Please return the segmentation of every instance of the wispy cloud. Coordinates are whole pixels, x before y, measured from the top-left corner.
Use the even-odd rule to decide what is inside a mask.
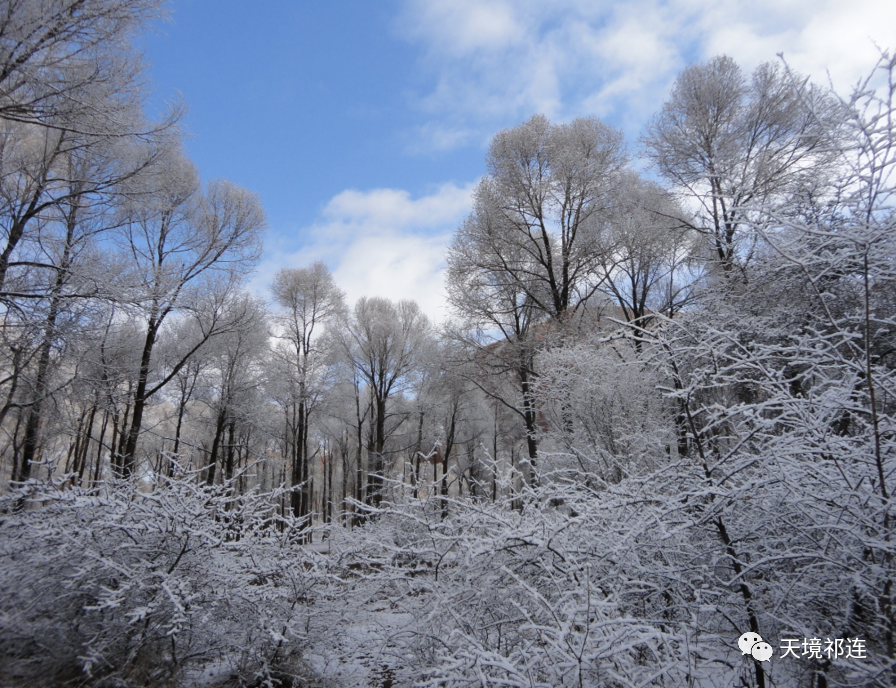
[[[896,48],[896,4],[888,0],[759,0],[750,4],[735,0],[552,0],[407,0],[396,28],[400,35],[424,48],[424,63],[435,81],[430,90],[419,94],[415,104],[429,119],[420,129],[417,148],[435,151],[488,139],[497,129],[516,124],[537,111],[559,120],[591,113],[623,125],[629,135],[636,135],[647,117],[657,110],[677,73],[688,63],[725,52],[749,70],[783,52],[791,67],[822,82],[830,75],[837,87],[845,90],[868,72],[878,55],[875,46]],[[464,136],[446,136],[444,132],[464,132]]]
[[[441,321],[446,315],[444,308],[444,253],[453,232],[470,209],[473,184],[462,186],[445,184],[428,195],[413,199],[407,191],[395,189],[346,190],[332,198],[312,225],[300,233],[311,240],[298,251],[283,250],[283,246],[270,250],[253,281],[253,288],[260,293],[265,292],[275,272],[283,267],[303,267],[316,260],[325,260],[351,303],[363,296],[381,296],[396,300],[410,298],[416,300],[431,318]]]

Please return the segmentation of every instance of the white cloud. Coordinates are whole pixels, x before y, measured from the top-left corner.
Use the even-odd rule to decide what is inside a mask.
[[[499,0],[428,0],[415,7],[416,16],[407,24],[406,29],[412,33],[418,32],[438,42],[437,49],[459,57],[478,51],[497,51],[520,43],[524,38],[524,28],[520,24],[510,3]],[[434,34],[427,29],[432,26],[438,26],[439,30]]]
[[[434,194],[413,200],[407,191],[392,189],[377,189],[365,192],[347,189],[330,200],[323,210],[323,216],[329,222],[352,227],[405,228],[420,228],[439,227],[447,221],[455,219],[458,213],[469,209],[470,187],[458,187],[453,184],[444,184]]]
[[[459,60],[467,59],[486,60],[490,54],[498,55],[505,51],[523,46],[532,36],[527,34],[533,29],[531,22],[520,11],[521,4],[495,0],[406,0],[404,9],[397,20],[397,32],[403,39],[421,44],[431,58],[437,62],[441,62],[448,58]],[[485,23],[491,18],[491,29]]]
[[[361,237],[351,243],[341,257],[334,273],[337,282],[346,291],[349,301],[353,302],[362,296],[382,296],[393,300],[410,299],[416,300],[426,314],[435,321],[442,321],[447,315],[444,305],[444,255],[451,233],[428,237],[398,232],[384,235]]]
[[[867,74],[879,55],[874,44],[886,49],[896,49],[896,4],[885,0],[827,0],[817,1],[795,0],[760,0],[750,6],[730,0],[720,4],[715,0],[701,0],[700,29],[705,38],[703,45],[703,57],[725,52],[750,69],[782,52],[792,67],[818,81],[825,81],[829,72],[836,88],[845,90]]]
[[[383,296],[394,300],[414,299],[433,320],[440,321],[447,315],[444,306],[444,254],[453,232],[471,208],[472,183],[463,187],[446,183],[431,194],[414,199],[407,191],[395,189],[376,189],[368,191],[346,190],[335,196],[327,203],[318,219],[301,234],[313,239],[298,251],[287,251],[282,245],[271,248],[251,286],[260,293],[264,293],[275,272],[283,267],[303,267],[316,260],[324,260],[351,304],[362,296]]]
[[[828,72],[837,88],[844,91],[869,72],[878,55],[875,46],[896,49],[896,4],[889,0],[766,0],[602,0],[408,0],[396,27],[406,39],[420,44],[425,52],[424,63],[436,79],[434,87],[416,102],[429,119],[418,147],[439,150],[487,139],[499,128],[515,125],[537,111],[559,120],[592,113],[619,122],[630,135],[637,135],[643,122],[658,108],[676,75],[691,61],[728,53],[748,70],[783,53],[791,67],[817,81],[826,81]],[[442,132],[460,132],[464,135],[436,135]]]

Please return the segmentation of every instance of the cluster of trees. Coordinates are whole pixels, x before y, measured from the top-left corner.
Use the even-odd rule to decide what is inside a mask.
[[[1,678],[11,684],[129,685],[200,680],[204,668],[231,661],[241,682],[338,681],[332,667],[369,659],[370,642],[391,649],[376,660],[382,685],[608,685],[888,686],[896,682],[896,558],[891,492],[896,459],[896,286],[894,213],[896,58],[885,53],[869,79],[844,98],[771,63],[746,74],[727,56],[685,68],[640,142],[656,180],[635,173],[621,133],[591,117],[554,125],[540,114],[493,137],[471,211],[447,248],[447,293],[454,317],[436,329],[414,302],[365,297],[350,306],[324,264],[284,269],[272,276],[269,303],[242,287],[260,252],[265,216],[255,195],[223,180],[203,184],[182,151],[177,106],[157,121],[145,118],[141,65],[129,42],[161,9],[151,0],[13,0],[0,20],[0,463],[3,471],[0,650],[12,660]],[[735,640],[747,629],[773,641],[784,637],[861,639],[866,655],[759,661],[742,657]],[[382,621],[380,637],[358,615],[361,608],[388,598],[404,633]],[[331,540],[332,554],[323,560],[304,547],[318,531]],[[53,663],[40,660],[49,633],[60,650]]]
[[[258,257],[265,220],[257,196],[223,180],[202,185],[194,166],[182,153],[177,107],[160,120],[150,121],[144,115],[145,90],[139,57],[128,44],[137,29],[158,16],[159,2],[46,2],[9,2],[2,20],[2,128],[0,293],[3,379],[0,415],[12,482],[36,477],[36,466],[57,471],[60,432],[71,437],[66,464],[81,478],[101,479],[105,470],[127,476],[140,468],[139,446],[148,407],[189,362],[196,350],[238,327],[244,315],[235,306],[240,278]],[[164,328],[173,324],[193,330],[181,350],[169,352],[164,372],[159,367]]]

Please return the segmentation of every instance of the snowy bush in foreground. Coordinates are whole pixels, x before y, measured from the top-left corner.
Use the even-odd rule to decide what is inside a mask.
[[[296,536],[295,524],[277,519],[272,500],[256,493],[233,497],[227,488],[200,486],[188,480],[172,480],[150,492],[140,492],[132,482],[110,482],[94,490],[58,490],[54,486],[30,483],[3,498],[0,507],[0,585],[3,613],[0,617],[0,682],[8,686],[77,685],[175,685],[210,668],[208,680],[233,675],[246,680],[276,668],[300,670],[299,656],[288,656],[293,643],[307,632],[306,600],[315,581],[313,562],[289,544]]]
[[[380,559],[368,558],[369,584],[378,581],[396,609],[414,620],[403,637],[390,640],[405,649],[394,654],[414,657],[393,664],[401,685],[445,686],[488,685],[523,686],[678,686],[717,674],[705,656],[735,659],[729,644],[701,620],[700,585],[704,574],[699,562],[687,560],[689,534],[662,517],[657,495],[648,495],[646,483],[628,485],[644,494],[594,493],[575,485],[550,484],[526,495],[522,512],[503,504],[452,501],[443,521],[440,506],[419,502],[386,510],[353,537],[358,551],[381,551]]]

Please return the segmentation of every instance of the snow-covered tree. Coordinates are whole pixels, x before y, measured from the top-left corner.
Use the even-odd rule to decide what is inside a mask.
[[[877,71],[848,98],[838,101],[838,118],[832,122],[829,108],[814,112],[815,94],[794,77],[787,98],[801,102],[827,141],[836,141],[836,173],[827,184],[807,185],[800,202],[785,206],[756,204],[749,211],[758,218],[752,228],[762,240],[747,284],[710,300],[661,331],[672,397],[679,401],[689,429],[689,455],[700,467],[693,486],[685,491],[683,502],[693,514],[694,526],[717,534],[718,590],[728,596],[728,617],[744,628],[772,636],[862,638],[869,648],[867,659],[810,660],[791,676],[818,685],[890,685],[896,677],[894,646],[894,535],[890,504],[894,463],[894,317],[894,180],[896,176],[894,109],[896,62],[885,54]],[[755,663],[756,685],[768,685],[762,665]]]
[[[749,262],[758,238],[752,227],[763,216],[759,208],[785,207],[805,181],[822,177],[831,161],[832,149],[825,137],[832,133],[826,128],[834,102],[822,89],[808,87],[802,95],[795,92],[789,75],[773,63],[762,64],[748,78],[732,58],[723,55],[686,68],[678,77],[667,101],[648,126],[644,142],[647,154],[659,174],[684,198],[695,214],[689,224],[706,238],[707,252],[726,273]]]
[[[365,502],[371,506],[378,506],[383,498],[386,462],[385,455],[386,442],[390,433],[389,419],[391,415],[390,400],[412,382],[430,339],[431,324],[414,301],[402,301],[395,303],[380,297],[362,297],[356,304],[350,315],[344,319],[334,334],[345,358],[353,370],[366,386],[371,402],[371,437]]]
[[[282,309],[276,319],[286,346],[284,354],[292,373],[287,378],[294,382],[295,393],[280,398],[289,399],[291,409],[286,409],[287,417],[291,413],[294,417],[286,444],[291,463],[292,503],[293,514],[298,518],[307,516],[311,509],[309,438],[311,423],[310,418],[318,391],[314,386],[324,367],[324,356],[319,344],[322,327],[344,312],[344,297],[324,263],[317,262],[306,268],[283,268],[275,275],[271,288],[275,303]]]
[[[126,206],[119,236],[120,250],[130,258],[126,301],[141,313],[146,329],[129,427],[118,458],[119,467],[126,475],[134,470],[137,446],[147,401],[175,376],[180,366],[175,365],[167,376],[151,385],[149,379],[153,351],[160,328],[171,314],[192,308],[208,289],[228,291],[245,271],[253,265],[260,252],[260,233],[265,225],[264,213],[256,195],[226,181],[213,181],[202,191],[195,168],[175,149],[168,156],[135,182],[132,202]],[[220,333],[226,317],[220,312],[217,317],[205,320],[204,341]],[[187,363],[188,351],[181,363]]]

